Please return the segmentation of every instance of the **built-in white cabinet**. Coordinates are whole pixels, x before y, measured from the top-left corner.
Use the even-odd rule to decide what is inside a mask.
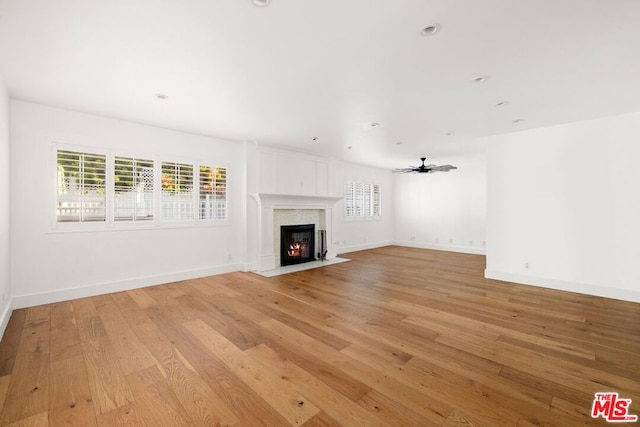
[[[310,156],[270,151],[262,151],[258,153],[259,159],[258,163],[259,171],[258,192],[262,193],[319,196],[327,195],[328,187],[328,161],[314,158]]]

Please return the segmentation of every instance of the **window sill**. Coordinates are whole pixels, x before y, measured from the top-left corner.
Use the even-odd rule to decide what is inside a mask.
[[[109,232],[140,231],[159,230],[184,229],[212,228],[227,227],[231,225],[229,219],[216,220],[197,222],[156,222],[149,224],[108,224],[104,223],[100,224],[82,223],[57,223],[47,232],[50,234],[80,233]]]
[[[383,220],[383,216],[376,216],[372,217],[344,217],[345,222],[349,222],[372,221],[379,221]]]

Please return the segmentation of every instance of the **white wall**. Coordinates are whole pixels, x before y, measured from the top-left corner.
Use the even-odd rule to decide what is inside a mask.
[[[11,288],[10,290],[10,183],[10,165],[9,158],[10,154],[9,143],[9,99],[3,78],[0,75],[0,338],[4,332],[10,315]]]
[[[337,247],[338,254],[389,245],[393,243],[393,223],[394,209],[392,173],[388,170],[370,167],[335,160],[331,160],[329,167],[329,195],[344,198],[345,183],[350,181],[380,185],[380,196],[381,216],[369,219],[354,219],[345,217],[344,200],[340,200],[336,205],[333,214],[333,242]]]
[[[475,141],[475,149],[469,155],[445,159],[447,163],[455,165],[459,168],[446,173],[420,174],[394,174],[395,212],[394,230],[396,243],[407,246],[481,254],[485,253],[486,229],[486,156],[484,149],[484,140]]]
[[[625,115],[492,137],[488,139],[487,269],[486,276],[494,278],[640,302],[640,191],[640,113]]]
[[[242,144],[78,113],[17,101],[11,101],[11,216],[11,281],[15,307],[25,306],[155,284],[241,269],[245,215],[244,149]],[[78,232],[54,232],[52,228],[55,216],[55,184],[49,183],[55,163],[52,145],[53,141],[63,143],[113,150],[124,155],[155,156],[171,161],[212,160],[228,166],[229,223],[225,226],[190,227],[185,228]]]

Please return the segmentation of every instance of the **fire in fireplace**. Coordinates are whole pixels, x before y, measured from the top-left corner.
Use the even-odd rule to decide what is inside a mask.
[[[305,225],[293,225],[281,226],[281,245],[280,254],[281,266],[292,265],[315,260],[314,254],[315,248],[315,224],[307,224]]]

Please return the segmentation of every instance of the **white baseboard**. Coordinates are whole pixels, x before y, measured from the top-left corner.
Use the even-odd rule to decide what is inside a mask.
[[[481,247],[467,246],[448,244],[433,244],[421,242],[411,241],[396,241],[392,244],[399,246],[419,248],[453,252],[473,254],[482,255],[486,255],[486,247]]]
[[[0,316],[0,337],[3,337],[10,318],[13,310],[13,298],[10,298],[8,302],[2,311],[1,315]]]
[[[596,285],[565,281],[547,278],[529,276],[511,273],[492,270],[485,270],[485,278],[523,284],[540,287],[583,294],[609,298],[626,301],[640,303],[640,292],[633,290],[607,287]]]
[[[336,246],[338,255],[346,253],[360,251],[362,250],[373,249],[392,245],[395,243],[392,241],[385,241],[383,242],[365,243],[357,245],[345,246]]]
[[[179,281],[193,279],[207,276],[239,271],[243,270],[243,264],[229,264],[220,266],[189,270],[165,274],[141,277],[120,281],[96,284],[81,287],[62,289],[46,292],[13,296],[13,301],[12,308],[16,309],[93,296],[157,285]]]

